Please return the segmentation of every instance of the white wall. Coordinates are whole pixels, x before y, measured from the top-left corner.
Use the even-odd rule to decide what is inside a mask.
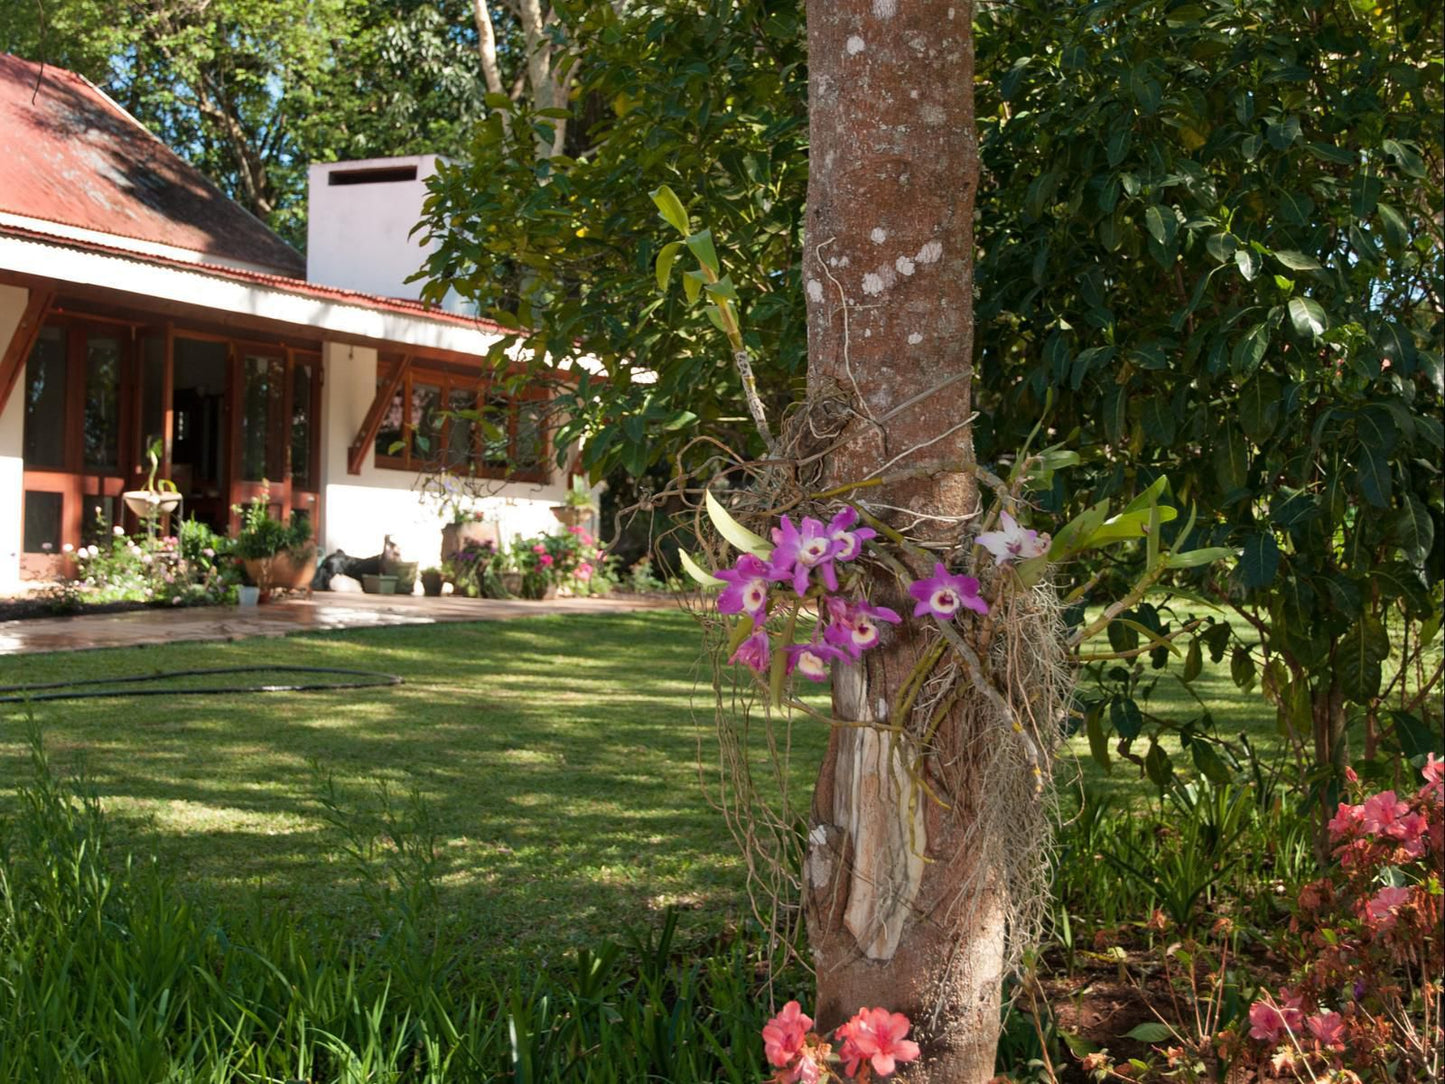
[[[419,562],[423,568],[439,562],[442,522],[434,505],[424,505],[418,492],[422,478],[412,472],[377,467],[369,450],[360,475],[347,472],[347,452],[376,393],[377,355],[375,349],[326,343],[323,358],[324,373],[322,413],[322,545],[326,554],[339,548],[353,556],[365,557],[379,553],[388,533],[401,551],[403,560]],[[559,531],[561,527],[549,509],[562,501],[567,487],[561,472],[554,470],[554,482],[546,486],[529,483],[490,483],[494,494],[481,499],[478,506],[500,527],[504,544],[516,537]]]
[[[19,584],[19,562],[23,528],[22,512],[23,490],[23,434],[25,373],[23,367],[0,419],[0,593],[16,590]],[[29,291],[21,287],[0,285],[0,355],[7,349],[28,301]]]

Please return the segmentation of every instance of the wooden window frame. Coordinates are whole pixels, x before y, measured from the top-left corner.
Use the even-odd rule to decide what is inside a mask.
[[[471,477],[502,481],[546,484],[551,481],[550,460],[551,436],[549,426],[542,426],[542,443],[535,468],[519,470],[512,465],[518,456],[521,406],[530,403],[544,403],[550,398],[545,389],[528,390],[519,395],[505,393],[489,373],[463,372],[414,359],[401,379],[396,392],[402,403],[401,448],[398,454],[388,454],[373,446],[373,464],[379,469],[424,472],[446,470]],[[438,388],[443,412],[449,411],[454,393],[470,395],[477,410],[485,410],[490,401],[505,400],[507,404],[508,465],[500,468],[482,460],[484,437],[479,429],[473,438],[471,455],[465,468],[445,466],[443,457],[449,444],[454,419],[445,418],[437,437],[437,452],[426,459],[413,452],[414,421],[412,415],[414,384]],[[378,393],[391,380],[402,360],[398,357],[379,358],[377,378]]]

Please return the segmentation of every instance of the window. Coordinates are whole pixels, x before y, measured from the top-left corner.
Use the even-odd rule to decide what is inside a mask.
[[[547,480],[546,400],[540,393],[519,399],[498,393],[487,375],[413,366],[406,374],[384,414],[374,442],[375,463],[378,467],[411,470],[443,469],[477,476],[541,482]],[[384,387],[398,362],[383,362],[378,378],[378,389]]]
[[[68,366],[65,329],[47,325],[40,332],[26,365],[25,407],[23,447],[24,463],[31,468],[65,468],[67,381]]]

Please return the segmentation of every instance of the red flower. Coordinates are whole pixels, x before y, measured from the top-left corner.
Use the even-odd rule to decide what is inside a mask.
[[[1337,1012],[1330,1011],[1322,1013],[1307,1019],[1306,1024],[1311,1034],[1324,1046],[1334,1046],[1342,1043],[1344,1024],[1342,1016]]]
[[[905,1038],[911,1026],[909,1019],[901,1013],[890,1013],[886,1008],[865,1008],[837,1030],[836,1035],[844,1040],[839,1056],[845,1063],[845,1075],[852,1077],[856,1075],[860,1063],[867,1060],[879,1076],[887,1076],[895,1071],[897,1062],[909,1062],[920,1056],[918,1044]]]

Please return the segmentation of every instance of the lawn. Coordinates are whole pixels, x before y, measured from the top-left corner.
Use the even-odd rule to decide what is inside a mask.
[[[346,853],[347,840],[322,801],[331,778],[340,806],[355,823],[374,823],[385,794],[401,823],[435,832],[443,909],[468,928],[484,953],[555,952],[652,921],[669,903],[686,907],[689,932],[703,936],[744,915],[744,871],[724,822],[702,793],[698,766],[711,760],[710,688],[699,658],[697,625],[684,613],[652,612],[391,629],[21,657],[6,660],[4,682],[21,683],[278,663],[377,670],[402,676],[403,686],[343,692],[218,696],[134,697],[36,705],[53,763],[64,773],[83,771],[113,820],[121,842],[210,898],[248,907],[256,895],[326,922],[364,923],[363,867]],[[1273,734],[1272,713],[1257,697],[1241,697],[1220,667],[1207,668],[1194,687],[1225,733]],[[23,712],[6,707],[0,744],[0,810],[10,803],[23,770]],[[1077,772],[1067,763],[1063,780],[1137,794],[1134,766],[1120,762],[1106,781],[1083,749]],[[804,790],[825,738],[821,728],[805,724],[795,735],[797,778]],[[1176,679],[1165,675],[1153,695],[1157,710],[1178,717],[1197,711]],[[397,852],[383,844],[372,858],[375,871]]]

